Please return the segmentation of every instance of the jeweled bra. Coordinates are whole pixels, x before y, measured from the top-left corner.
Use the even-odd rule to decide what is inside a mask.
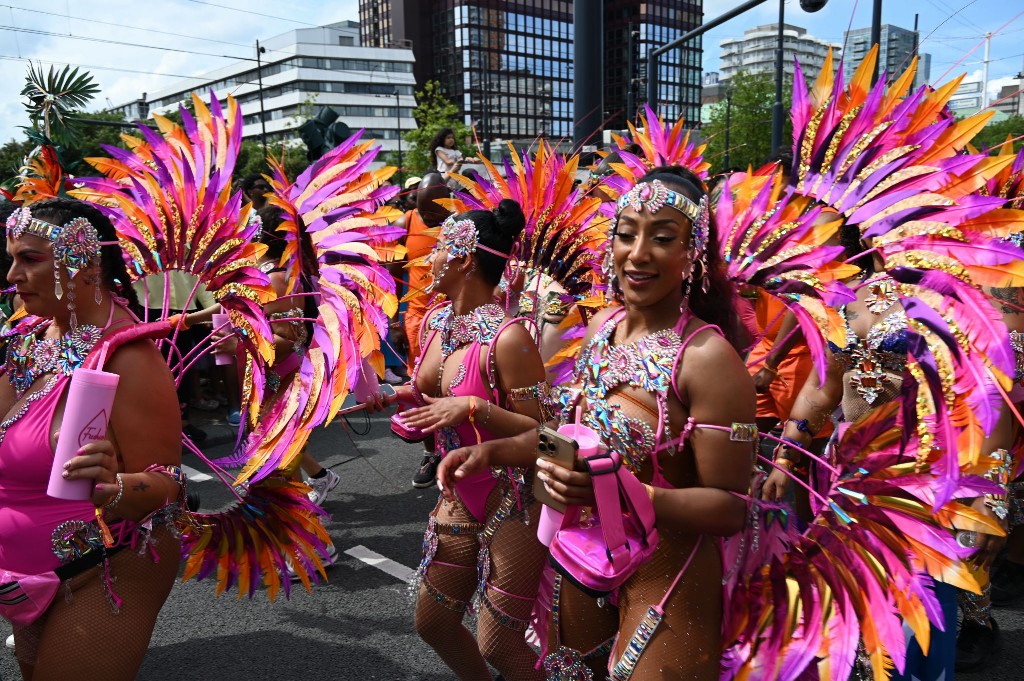
[[[683,345],[683,339],[674,329],[668,329],[651,334],[625,345],[612,345],[611,339],[619,319],[614,315],[603,324],[577,360],[576,373],[580,395],[587,400],[582,422],[600,433],[604,444],[618,453],[631,472],[638,473],[657,446],[658,433],[643,419],[626,416],[617,405],[609,405],[608,396],[619,385],[623,384],[657,395],[659,407],[659,417],[663,422],[667,417],[667,397],[672,384],[674,365]],[[572,409],[575,399],[570,393],[562,392],[563,422],[572,421]]]
[[[883,390],[882,380],[887,373],[900,373],[906,368],[907,338],[907,316],[902,308],[892,312],[881,320],[872,325],[864,340],[858,337],[847,322],[847,342],[844,348],[831,347],[844,372],[852,372],[850,384],[867,404],[873,405]],[[842,317],[846,321],[846,311],[844,307],[839,310]]]

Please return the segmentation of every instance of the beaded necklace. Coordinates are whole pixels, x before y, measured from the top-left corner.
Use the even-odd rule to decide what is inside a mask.
[[[96,325],[83,325],[75,328],[70,332],[58,338],[46,338],[41,340],[36,337],[37,329],[32,329],[23,336],[12,338],[8,348],[6,367],[7,376],[19,400],[41,375],[52,373],[58,375],[68,376],[83,363],[86,357],[101,337],[103,330]]]
[[[441,361],[438,372],[438,396],[442,396],[442,379],[446,360],[458,349],[468,344],[475,342],[485,346],[491,343],[504,320],[505,314],[502,307],[493,303],[480,306],[463,315],[455,315],[451,305],[444,308],[435,316],[431,323],[431,328],[438,329],[441,340]]]

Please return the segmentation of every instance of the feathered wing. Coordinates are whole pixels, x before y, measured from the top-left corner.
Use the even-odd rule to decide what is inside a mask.
[[[241,194],[231,195],[230,185],[241,137],[241,112],[230,97],[225,112],[213,96],[209,107],[195,97],[195,117],[182,109],[183,127],[158,117],[159,133],[140,125],[140,137],[125,136],[130,150],[108,148],[111,158],[90,160],[106,177],[78,179],[73,196],[96,204],[114,223],[121,244],[131,263],[130,274],[138,278],[179,270],[195,275],[227,311],[239,338],[239,358],[245,365],[243,392],[249,418],[254,418],[263,399],[264,369],[273,359],[272,335],[262,307],[275,297],[268,278],[255,266],[264,247],[253,243],[258,225],[250,219],[251,206],[242,204]],[[208,514],[187,514],[182,529],[182,548],[186,564],[183,579],[213,577],[217,582],[217,594],[232,588],[250,596],[263,584],[273,600],[283,584],[286,596],[291,588],[286,569],[289,562],[307,587],[323,567],[324,546],[329,540],[319,519],[320,511],[308,501],[306,486],[278,478],[247,486],[237,502],[224,511]],[[137,327],[160,327],[164,338],[181,332],[174,318]],[[171,356],[172,372],[179,377],[185,362]]]
[[[404,256],[403,248],[394,245],[404,232],[391,224],[401,213],[384,205],[399,189],[383,184],[395,170],[392,166],[372,171],[371,166],[381,147],[363,139],[360,131],[307,168],[294,182],[289,180],[281,164],[271,159],[271,204],[280,208],[287,217],[280,228],[286,233],[287,244],[282,263],[289,275],[289,293],[314,294],[317,302],[311,341],[290,381],[281,385],[271,409],[263,414],[258,430],[249,441],[248,459],[235,484],[258,482],[279,471],[293,469],[313,428],[331,422],[346,396],[371,372],[384,373],[380,340],[387,332],[387,320],[397,312],[396,285],[383,263]],[[305,255],[300,243],[300,230],[306,230],[313,244],[315,269],[301,261]],[[315,290],[300,291],[300,274],[315,270],[320,274],[306,284]],[[295,307],[304,308],[301,294]]]
[[[805,677],[808,668],[817,667],[820,677],[839,681],[848,678],[858,641],[863,641],[878,679],[886,679],[888,667],[903,670],[905,650],[902,622],[907,623],[927,650],[930,622],[943,626],[942,613],[930,588],[931,575],[961,587],[977,589],[977,583],[962,562],[973,551],[959,546],[949,528],[993,531],[992,522],[955,501],[944,502],[936,512],[933,475],[918,473],[913,455],[921,444],[914,434],[905,442],[899,402],[884,404],[856,424],[843,426],[832,464],[836,470],[826,491],[811,496],[816,516],[804,528],[787,507],[751,501],[757,540],[731,538],[723,543],[727,601],[723,641],[741,641],[725,652],[723,678],[792,680]],[[991,490],[991,483],[973,476],[963,476],[954,492],[960,498]]]

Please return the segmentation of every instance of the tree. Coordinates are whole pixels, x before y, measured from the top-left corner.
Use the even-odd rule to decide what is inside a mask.
[[[749,165],[756,168],[761,165],[772,155],[771,136],[775,86],[773,73],[750,73],[741,71],[728,81],[726,87],[731,89],[731,102],[729,140],[729,166],[745,168]],[[702,129],[708,146],[704,156],[712,165],[712,172],[724,171],[727,103],[724,99],[713,105],[709,123]],[[783,144],[790,144],[792,139],[792,127],[789,117],[790,103],[792,95],[792,78],[783,85],[783,106],[786,114],[783,133]]]
[[[979,150],[992,150],[1003,143],[1009,137],[1017,137],[1024,134],[1024,116],[1014,115],[999,121],[990,121],[970,143]],[[1013,144],[1014,151],[1021,149],[1021,140],[1017,139]]]
[[[468,137],[471,129],[460,120],[458,108],[446,98],[438,81],[430,80],[422,90],[416,93],[417,106],[412,111],[418,128],[405,132],[403,138],[410,148],[403,150],[403,164],[408,171],[421,174],[435,167],[431,153],[430,145],[435,135],[444,128],[454,129],[456,143]]]

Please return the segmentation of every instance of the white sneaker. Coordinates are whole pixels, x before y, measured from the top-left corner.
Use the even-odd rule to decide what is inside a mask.
[[[15,638],[13,633],[7,637],[6,642],[6,647],[13,650],[15,649]]]
[[[311,487],[308,497],[315,505],[322,506],[326,499],[330,491],[337,487],[341,478],[330,469],[325,469],[326,475],[320,478],[310,478],[305,480],[305,484]]]
[[[325,569],[331,566],[333,566],[337,552],[336,548],[332,541],[326,545],[324,554],[320,555],[323,560]],[[291,559],[287,559],[287,567],[288,575],[291,581],[296,582],[301,581],[301,578],[293,568],[293,563]]]
[[[391,385],[395,386],[404,384],[408,381],[397,374],[390,368],[386,368],[385,372],[384,377],[385,382]]]

